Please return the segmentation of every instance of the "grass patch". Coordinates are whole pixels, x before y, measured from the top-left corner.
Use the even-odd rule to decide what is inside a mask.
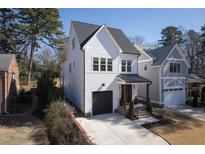
[[[192,144],[196,145],[200,145],[205,144],[205,122],[203,121],[198,120],[179,115],[169,112],[165,112],[163,113],[163,117],[160,121],[160,122],[148,125],[145,125],[144,127],[163,138],[171,144],[178,145],[192,145]]]

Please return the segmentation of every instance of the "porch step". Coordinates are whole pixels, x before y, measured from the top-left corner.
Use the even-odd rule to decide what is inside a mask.
[[[137,119],[145,118],[152,117],[149,112],[147,112],[145,108],[141,109],[135,109],[135,111],[134,112]]]

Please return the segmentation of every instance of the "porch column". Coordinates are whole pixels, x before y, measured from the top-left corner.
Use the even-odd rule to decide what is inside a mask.
[[[150,83],[146,84],[146,97],[147,103],[150,103],[150,97],[149,90],[150,84],[148,84]]]

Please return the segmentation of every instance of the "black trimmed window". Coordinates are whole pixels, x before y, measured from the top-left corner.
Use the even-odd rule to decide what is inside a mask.
[[[107,60],[107,71],[112,71],[112,60],[113,59],[109,58]]]
[[[95,57],[93,59],[93,71],[99,71],[99,58]]]
[[[69,63],[69,73],[72,73],[72,65],[73,64]]]
[[[122,72],[126,72],[126,60],[122,60],[121,63],[121,70]]]
[[[147,65],[145,65],[144,68],[144,70],[147,70]]]
[[[132,65],[132,61],[130,60],[121,60],[121,72],[131,72],[132,71],[132,67],[131,69]]]
[[[180,73],[180,64],[178,63],[170,63],[170,73]]]
[[[75,38],[73,38],[72,41],[72,48],[74,51],[75,47]]]
[[[127,72],[131,72],[131,62],[132,64],[131,60],[128,60],[127,63]]]
[[[106,58],[101,58],[100,61],[100,71],[106,71]]]

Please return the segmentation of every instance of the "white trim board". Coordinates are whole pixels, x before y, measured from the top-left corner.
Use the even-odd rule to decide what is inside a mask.
[[[135,44],[134,43],[134,47],[138,49],[139,50],[141,51],[139,52],[143,52],[148,58],[152,60],[153,58],[145,52],[145,51]]]
[[[139,60],[138,63],[142,63],[152,61],[152,59],[148,59],[144,60]]]
[[[163,102],[161,102],[150,99],[150,103],[151,102],[159,104],[163,104]],[[137,98],[142,99],[140,100],[146,101],[146,99],[142,97],[137,96]]]
[[[159,66],[163,66],[165,62],[174,50],[176,48],[178,52],[187,66],[189,69],[190,67],[188,60],[187,61],[186,57],[182,51],[182,50],[177,43],[172,49],[171,51],[164,60],[162,64]],[[174,57],[174,59],[175,59],[175,58]]]
[[[175,79],[173,80],[180,79],[188,79],[185,77],[161,77],[161,79]]]
[[[183,59],[175,58],[167,58],[167,60],[174,61],[185,61]]]
[[[87,43],[86,41],[86,43],[83,47],[84,50],[86,50],[86,46],[93,38],[95,36],[104,28],[107,33],[111,39],[118,49],[119,49],[120,53],[122,53],[122,50],[112,35],[105,25],[102,25],[97,31],[88,41]]]

